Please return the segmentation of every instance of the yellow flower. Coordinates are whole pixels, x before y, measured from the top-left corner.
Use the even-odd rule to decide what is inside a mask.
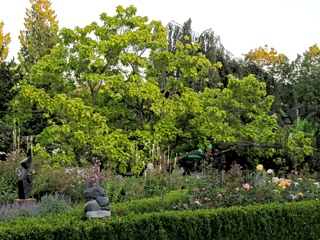
[[[258,164],[256,168],[258,169],[256,170],[262,171],[263,169],[263,165],[259,164],[259,166]]]
[[[303,192],[302,194],[301,192],[297,195],[302,196],[303,196]]]
[[[279,187],[280,186],[281,186],[285,188],[286,184],[286,182],[284,181],[280,181]]]

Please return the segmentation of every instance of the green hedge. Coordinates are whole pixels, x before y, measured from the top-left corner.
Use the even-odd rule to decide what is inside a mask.
[[[151,198],[146,198],[139,200],[135,200],[122,203],[112,204],[111,206],[111,210],[112,212],[121,210],[125,210],[126,211],[126,215],[129,214],[136,214],[147,213],[165,211],[169,210],[173,210],[171,206],[169,204],[170,202],[174,202],[176,199],[180,199],[187,198],[187,195],[183,195],[183,191],[179,190],[173,190],[166,194],[162,197],[158,196]]]
[[[113,216],[105,219],[95,219],[83,220],[83,214],[79,212],[64,214],[60,214],[44,218],[22,219],[0,224],[0,239],[74,239],[262,239],[296,239],[303,240],[320,238],[320,201],[310,201],[306,202],[261,205],[246,207],[238,207],[192,211],[182,212],[173,212],[159,213],[159,212],[140,214],[130,214],[124,217]]]

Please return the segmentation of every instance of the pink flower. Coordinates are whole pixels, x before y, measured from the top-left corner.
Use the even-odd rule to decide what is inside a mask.
[[[76,192],[76,190],[73,190],[73,192]]]
[[[198,190],[198,188],[194,188],[193,190]]]
[[[217,197],[221,198],[222,196],[222,194],[218,194]]]
[[[246,191],[250,189],[250,185],[247,183],[243,185],[244,191]]]
[[[295,199],[295,197],[292,193],[291,195],[292,199]]]
[[[92,185],[95,186],[97,184],[95,183]]]
[[[297,171],[294,172],[297,176],[298,172]]]
[[[205,197],[205,201],[206,200],[209,198]]]
[[[204,186],[203,189],[204,190],[205,190]]]
[[[194,201],[195,204],[199,205],[201,203],[198,201]]]
[[[85,181],[86,180],[82,180],[83,184]]]
[[[239,188],[235,189],[238,191],[239,191]]]

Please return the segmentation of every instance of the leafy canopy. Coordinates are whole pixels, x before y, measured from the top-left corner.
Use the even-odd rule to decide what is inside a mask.
[[[33,67],[30,76],[30,84],[23,84],[19,95],[15,100],[13,106],[18,112],[19,121],[25,121],[32,116],[24,112],[35,104],[39,110],[46,110],[44,117],[48,118],[50,124],[36,139],[41,145],[38,149],[49,163],[55,166],[65,163],[78,165],[83,161],[94,161],[98,156],[104,165],[116,168],[121,172],[139,173],[149,161],[148,154],[154,144],[158,146],[160,154],[159,163],[164,163],[168,154],[170,163],[176,154],[189,152],[178,157],[179,160],[193,153],[189,151],[197,148],[208,149],[209,143],[222,141],[245,142],[264,144],[275,144],[276,117],[267,115],[273,100],[273,96],[266,96],[265,83],[260,83],[252,74],[242,80],[229,76],[229,82],[226,88],[206,89],[201,93],[194,92],[192,88],[187,87],[186,83],[192,81],[196,83],[222,65],[213,66],[203,53],[199,50],[199,44],[182,43],[177,40],[175,52],[167,51],[166,29],[157,21],[148,22],[147,17],[136,16],[136,9],[132,6],[125,9],[118,5],[116,16],[108,16],[104,13],[100,15],[102,23],[101,27],[95,22],[83,28],[77,27],[73,30],[64,28],[60,31],[56,46]],[[201,154],[207,157],[211,156],[211,150]]]

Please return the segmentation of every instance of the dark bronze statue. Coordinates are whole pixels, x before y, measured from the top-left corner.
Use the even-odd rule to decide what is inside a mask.
[[[32,161],[31,152],[31,148],[28,152],[27,157],[21,163],[22,168],[23,166],[23,170],[18,180],[18,191],[19,199],[29,199],[30,197],[32,185],[33,176],[27,172],[30,170]]]
[[[111,216],[109,200],[106,194],[104,189],[99,186],[99,183],[100,179],[97,180],[97,183],[95,187],[89,189],[89,185],[91,177],[89,177],[86,184],[86,188],[84,192],[84,197],[87,198],[94,198],[94,200],[90,201],[84,205],[84,213],[86,218],[100,218],[109,217]]]

